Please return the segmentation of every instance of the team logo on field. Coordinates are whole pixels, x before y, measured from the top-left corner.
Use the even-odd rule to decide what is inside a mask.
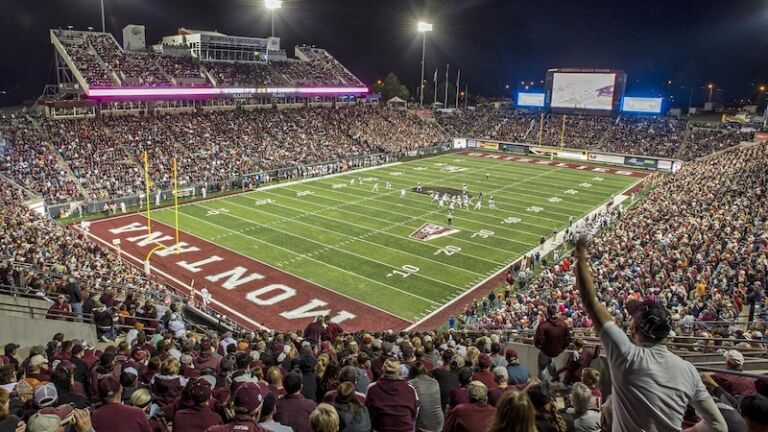
[[[454,166],[450,165],[446,165],[448,166],[444,166],[441,168],[441,172],[453,173],[465,171],[467,170],[467,168]]]
[[[428,241],[437,238],[453,234],[459,232],[460,230],[449,227],[439,225],[432,223],[426,223],[410,235],[411,237],[425,241]]]

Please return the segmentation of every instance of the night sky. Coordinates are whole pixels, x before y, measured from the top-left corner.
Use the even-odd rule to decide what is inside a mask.
[[[428,35],[426,78],[430,80],[438,64],[442,81],[446,62],[451,64],[451,80],[459,67],[471,91],[491,96],[515,93],[521,81],[542,81],[547,67],[598,67],[622,69],[628,73],[627,94],[642,96],[681,90],[679,86],[703,87],[711,81],[719,91],[716,96],[727,102],[737,98],[756,98],[758,85],[768,83],[768,0],[711,1],[707,0],[550,0],[525,1],[507,0],[285,0],[276,23],[276,32],[291,57],[295,43],[307,43],[326,48],[366,83],[371,83],[394,71],[413,92],[420,75],[421,39],[414,26],[420,18],[434,23],[434,31]],[[48,29],[73,25],[76,29],[101,28],[98,0],[0,0],[0,105],[15,105],[40,94],[45,84],[54,82],[53,49],[48,39]],[[128,24],[144,24],[147,28],[147,41],[154,43],[180,27],[215,30],[231,35],[268,36],[270,20],[261,0],[105,0],[107,28],[121,42],[121,29]]]

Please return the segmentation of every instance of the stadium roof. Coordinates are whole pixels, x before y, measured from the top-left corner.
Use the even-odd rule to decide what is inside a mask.
[[[226,36],[228,35],[215,31],[203,30],[189,29],[182,27],[178,29],[178,34],[181,35],[200,34],[204,34],[214,36]]]

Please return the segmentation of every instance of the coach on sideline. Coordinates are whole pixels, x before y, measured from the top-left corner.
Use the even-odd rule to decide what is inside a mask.
[[[664,342],[670,331],[669,313],[661,304],[648,300],[635,304],[631,311],[630,331],[632,340],[615,324],[606,308],[598,301],[586,251],[589,242],[584,238],[579,238],[576,245],[576,276],[578,289],[585,309],[592,320],[605,349],[612,379],[613,421],[613,432],[660,431],[679,431],[687,404],[692,405],[703,420],[687,430],[727,432],[726,424],[715,403],[703,384],[697,371],[693,365],[667,350]]]

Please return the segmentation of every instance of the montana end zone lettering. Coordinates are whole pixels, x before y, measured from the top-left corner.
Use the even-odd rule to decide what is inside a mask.
[[[188,293],[194,288],[199,299],[199,290],[206,287],[213,297],[212,308],[251,329],[263,328],[286,331],[302,329],[319,315],[331,315],[331,320],[340,324],[345,331],[399,329],[407,327],[410,322],[322,287],[318,285],[187,233],[180,233],[179,245],[175,245],[174,229],[166,225],[153,221],[151,234],[147,229],[146,218],[135,214],[93,222],[90,227],[89,237],[103,246],[116,250],[113,241],[118,239],[121,256],[129,263],[143,271],[145,257],[158,243],[168,247],[154,251],[151,260],[151,273],[183,293]]]

